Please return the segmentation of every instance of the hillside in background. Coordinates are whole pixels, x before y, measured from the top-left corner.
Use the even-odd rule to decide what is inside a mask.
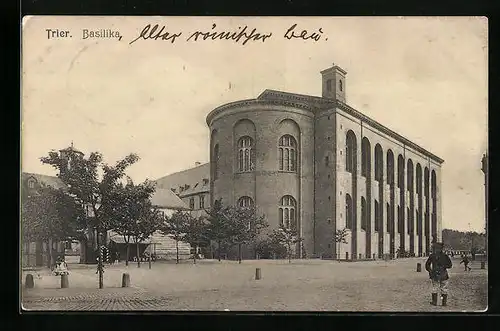
[[[465,250],[469,250],[473,247],[477,250],[481,250],[485,249],[485,233],[469,232],[463,232],[455,230],[447,229],[443,229],[442,236],[445,249]]]

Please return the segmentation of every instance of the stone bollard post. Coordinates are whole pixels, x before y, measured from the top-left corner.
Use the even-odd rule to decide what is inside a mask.
[[[128,273],[124,273],[122,276],[122,286],[123,288],[131,286],[130,285],[130,275]]]
[[[362,255],[363,254],[359,253],[359,260],[362,260]]]
[[[349,254],[347,251],[345,254],[345,259],[348,260]]]
[[[421,263],[417,263],[417,267],[416,271],[419,272],[421,272]]]
[[[261,278],[261,270],[260,268],[256,268],[255,278],[256,280],[260,280]]]
[[[373,253],[373,260],[376,260],[376,255],[377,254]]]
[[[481,261],[481,269],[485,269],[485,261]]]
[[[61,288],[68,288],[69,286],[69,282],[68,275],[66,274],[62,274],[61,277]]]
[[[26,277],[25,283],[25,287],[29,289],[34,288],[34,279],[32,274],[27,274]]]

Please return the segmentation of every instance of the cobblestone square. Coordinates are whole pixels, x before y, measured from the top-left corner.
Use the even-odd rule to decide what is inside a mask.
[[[23,276],[22,302],[25,310],[153,310],[166,311],[170,310],[259,311],[458,311],[481,311],[487,308],[487,270],[480,268],[480,263],[473,263],[471,272],[465,272],[458,260],[454,260],[454,266],[450,271],[448,307],[430,307],[430,281],[426,272],[416,272],[416,264],[426,262],[421,258],[403,260],[356,262],[351,263],[321,260],[294,260],[290,265],[287,261],[273,260],[243,261],[242,265],[232,261],[222,261],[202,260],[195,265],[188,261],[177,264],[156,262],[149,270],[147,262],[139,268],[132,262],[127,268],[122,264],[105,267],[104,288],[99,290],[94,266],[70,265],[69,288],[60,289],[60,278],[41,271],[39,277],[35,276],[35,289],[25,289]],[[121,276],[125,272],[130,274],[131,288],[121,288]],[[255,280],[255,268],[261,268],[262,279]]]

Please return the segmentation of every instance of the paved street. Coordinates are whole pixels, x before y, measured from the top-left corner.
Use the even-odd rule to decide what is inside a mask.
[[[94,266],[76,265],[70,267],[70,288],[60,290],[60,278],[41,273],[41,278],[35,277],[35,289],[23,290],[23,307],[30,310],[209,310],[306,311],[471,311],[485,310],[487,303],[487,270],[480,270],[480,263],[473,263],[471,272],[464,272],[458,260],[454,260],[454,267],[450,271],[449,307],[433,307],[429,305],[430,295],[430,283],[426,272],[416,273],[416,262],[425,263],[424,259],[416,258],[392,261],[355,262],[351,263],[315,260],[280,261],[269,260],[245,261],[241,264],[233,261],[200,261],[195,265],[187,261],[177,265],[173,263],[155,263],[150,271],[146,262],[139,268],[133,263],[127,268],[123,264],[106,267],[104,277],[105,289],[97,290],[97,277]],[[121,277],[124,272],[130,273],[132,287],[121,288]],[[254,279],[256,268],[261,268],[262,280]]]

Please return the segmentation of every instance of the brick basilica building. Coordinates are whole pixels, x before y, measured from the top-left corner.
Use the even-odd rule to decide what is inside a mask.
[[[255,206],[258,212],[266,216],[270,231],[280,224],[287,226],[296,225],[303,240],[300,255],[334,257],[338,254],[354,259],[380,257],[389,254],[394,257],[397,251],[404,251],[411,255],[423,256],[429,253],[432,240],[441,240],[442,223],[441,216],[441,171],[442,159],[351,107],[346,102],[346,72],[337,65],[322,71],[322,97],[266,90],[256,98],[228,103],[211,111],[206,119],[210,132],[210,164],[193,168],[197,175],[192,181],[209,183],[209,200],[204,203],[208,206],[221,197],[224,203],[243,206]],[[335,229],[348,230],[347,244],[335,244]],[[162,178],[158,183],[172,181],[176,174]],[[183,175],[189,181],[189,175],[184,170]],[[199,174],[201,168],[207,173]]]

